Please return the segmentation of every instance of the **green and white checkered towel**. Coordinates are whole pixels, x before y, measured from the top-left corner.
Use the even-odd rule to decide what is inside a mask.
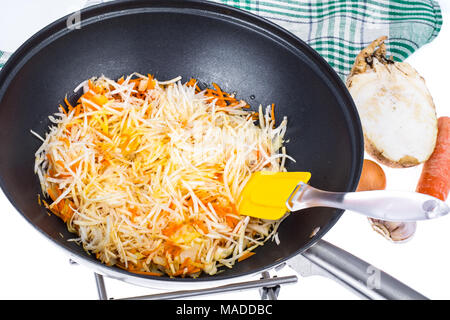
[[[431,0],[213,0],[215,1],[246,10],[263,17],[283,27],[294,34],[307,43],[323,56],[343,80],[348,75],[355,58],[360,51],[378,37],[386,35],[390,38],[386,42],[388,52],[398,61],[402,61],[423,45],[432,41],[438,34],[442,25],[442,16],[438,2]]]
[[[0,51],[0,70],[3,67],[8,58],[9,58],[10,54],[2,51]]]
[[[348,75],[355,58],[359,51],[380,36],[386,35],[390,38],[386,42],[388,52],[398,61],[402,61],[423,45],[432,41],[438,34],[442,25],[442,16],[438,2],[433,0],[212,0],[248,11],[265,18],[285,28],[310,45],[324,57],[343,80]],[[0,51],[0,69],[7,59],[7,55]],[[95,2],[105,2],[109,0],[96,0]]]

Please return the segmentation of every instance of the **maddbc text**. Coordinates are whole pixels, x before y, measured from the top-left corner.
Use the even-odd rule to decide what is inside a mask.
[[[272,305],[254,304],[231,304],[221,305],[217,307],[205,306],[190,306],[183,304],[182,306],[178,306],[176,310],[176,315],[201,315],[206,318],[210,315],[272,315]]]

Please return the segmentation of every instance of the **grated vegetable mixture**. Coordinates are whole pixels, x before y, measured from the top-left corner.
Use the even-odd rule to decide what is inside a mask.
[[[66,106],[60,105],[59,112],[48,117],[53,124],[44,138],[31,131],[44,142],[35,154],[35,172],[39,178],[43,194],[49,201],[41,200],[47,208],[65,222],[69,230],[77,235],[76,241],[106,265],[115,265],[131,272],[153,275],[186,276],[197,277],[202,271],[213,276],[221,266],[230,267],[253,254],[253,250],[271,238],[277,239],[277,228],[281,221],[268,221],[239,215],[236,209],[240,193],[253,171],[285,171],[284,164],[288,156],[283,145],[287,121],[285,117],[276,128],[272,105],[253,113],[247,103],[223,91],[214,83],[212,89],[200,90],[194,78],[182,85],[180,77],[162,83],[150,76],[135,73],[115,81],[104,76],[84,81],[75,91],[83,89],[84,93],[74,107],[65,99]]]

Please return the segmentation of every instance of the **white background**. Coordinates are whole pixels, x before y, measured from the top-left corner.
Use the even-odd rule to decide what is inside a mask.
[[[98,299],[93,272],[83,266],[70,264],[68,258],[63,251],[41,235],[18,213],[0,191],[0,299]],[[448,249],[450,242],[450,217],[419,223],[415,236],[408,242],[401,244],[393,244],[374,232],[365,218],[354,213],[346,212],[333,229],[325,235],[324,239],[348,251],[390,274],[431,299],[450,299],[450,257]],[[13,51],[30,36],[53,20],[77,10],[84,4],[85,0],[17,0],[13,1],[1,1],[0,20],[0,50]],[[449,1],[441,1],[444,23],[442,30],[437,38],[431,43],[423,47],[406,60],[425,78],[436,105],[438,116],[450,115],[449,59],[450,45],[450,5]],[[357,297],[331,280],[319,277],[299,278],[299,283],[282,287],[279,299],[357,299]],[[422,167],[406,169],[391,169],[384,167],[388,178],[387,189],[414,191]],[[111,279],[106,279],[108,296],[116,298],[160,292],[153,289],[143,288],[130,285]],[[209,296],[208,299],[259,299],[259,294],[257,290]],[[277,275],[295,274],[288,268],[284,268]]]

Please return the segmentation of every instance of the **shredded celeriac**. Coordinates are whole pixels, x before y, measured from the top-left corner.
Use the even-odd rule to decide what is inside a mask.
[[[35,171],[40,181],[43,195],[52,200],[43,204],[66,223],[69,230],[79,236],[75,240],[105,264],[118,266],[132,272],[154,275],[187,276],[197,277],[202,271],[213,276],[221,266],[229,267],[253,254],[253,250],[275,235],[280,221],[270,221],[239,215],[236,209],[240,193],[253,172],[264,170],[285,171],[286,150],[283,145],[287,122],[286,117],[276,126],[272,107],[262,108],[256,113],[250,110],[246,102],[224,92],[214,83],[214,89],[200,90],[194,79],[182,85],[180,77],[162,83],[152,77],[135,73],[115,81],[104,76],[83,82],[77,87],[85,91],[74,107],[65,99],[66,107],[60,106],[60,112],[48,117],[52,123],[44,139],[32,130],[32,133],[44,141],[35,154]]]

